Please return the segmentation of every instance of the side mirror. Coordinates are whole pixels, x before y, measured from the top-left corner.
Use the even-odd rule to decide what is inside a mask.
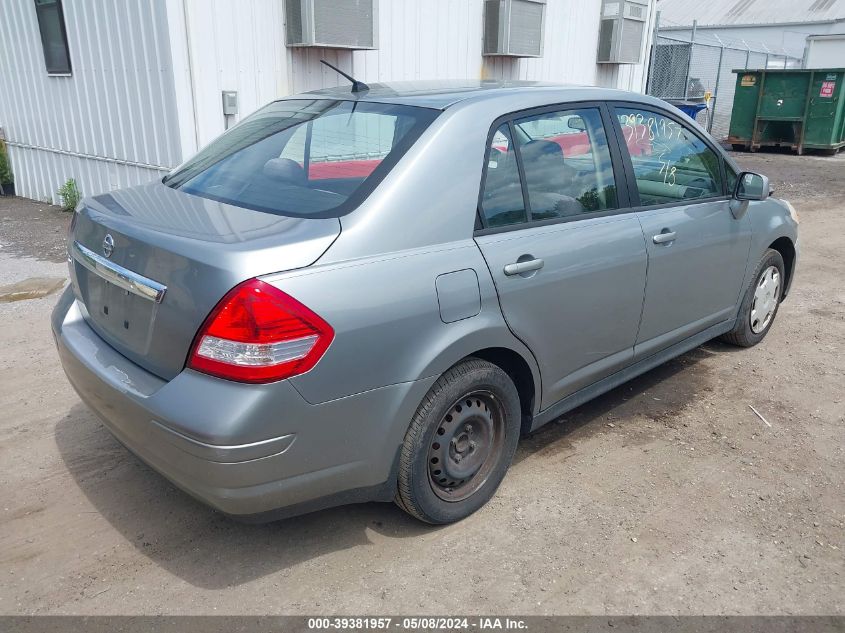
[[[769,180],[766,176],[752,172],[741,172],[738,177],[736,187],[733,196],[735,199],[743,201],[761,201],[767,199],[770,193],[770,187]]]

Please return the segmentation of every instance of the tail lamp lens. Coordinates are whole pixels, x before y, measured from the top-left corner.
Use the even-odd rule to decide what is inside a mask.
[[[252,279],[237,286],[228,293],[211,312],[195,338],[187,365],[191,369],[238,382],[263,383],[285,379],[308,371],[320,360],[334,337],[334,332],[330,325],[304,305],[275,287],[258,279]]]

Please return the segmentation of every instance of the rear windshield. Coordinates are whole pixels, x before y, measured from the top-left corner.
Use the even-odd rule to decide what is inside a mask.
[[[277,101],[261,109],[218,138],[178,169],[163,180],[164,184],[191,194],[243,207],[276,214],[300,217],[336,217],[351,211],[371,192],[438,114],[437,110],[399,105],[319,99]]]

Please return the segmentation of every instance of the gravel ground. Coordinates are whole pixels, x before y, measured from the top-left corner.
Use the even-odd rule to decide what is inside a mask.
[[[738,154],[742,166],[769,174],[779,194],[792,200],[801,215],[801,262],[793,291],[765,342],[747,351],[711,342],[584,406],[523,441],[509,475],[491,504],[458,525],[436,528],[419,524],[388,503],[333,509],[269,525],[241,525],[203,507],[141,464],[115,441],[72,392],[58,364],[47,322],[56,295],[0,305],[0,614],[461,613],[576,614],[845,614],[845,379],[845,160],[768,154]],[[64,274],[62,241],[68,217],[40,204],[0,199],[0,285]],[[770,422],[770,428],[752,413],[751,404]]]
[[[810,153],[800,156],[785,152],[758,152],[754,153],[730,152],[744,169],[758,172],[768,176],[776,196],[792,201],[806,202],[845,197],[845,150],[832,157],[828,157]]]
[[[0,197],[0,249],[0,253],[22,256],[60,263],[65,261],[67,231],[72,214],[64,212],[58,207],[18,197],[8,198]]]

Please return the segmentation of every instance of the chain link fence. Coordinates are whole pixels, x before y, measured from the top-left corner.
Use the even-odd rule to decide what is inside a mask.
[[[769,51],[753,50],[750,46],[743,48],[728,44],[701,42],[674,36],[657,35],[653,42],[647,87],[648,94],[667,100],[681,100],[704,103],[708,92],[710,97],[707,107],[697,115],[697,121],[709,131],[716,139],[721,140],[728,136],[736,81],[735,69],[788,68],[800,68],[802,59]]]

